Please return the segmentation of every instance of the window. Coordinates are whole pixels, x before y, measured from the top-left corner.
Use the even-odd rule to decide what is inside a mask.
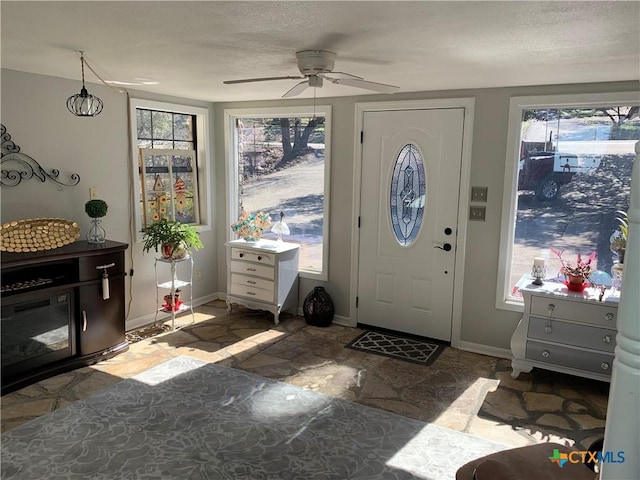
[[[139,150],[142,192],[141,197],[143,220],[144,226],[164,218],[190,224],[199,223],[197,196],[197,163],[194,150],[144,149]]]
[[[210,209],[206,208],[207,202],[202,200],[209,197],[204,175],[208,159],[206,136],[206,129],[208,113],[206,109],[136,99],[132,99],[131,106],[135,142],[134,151],[134,178],[139,178],[134,187],[136,198],[136,228],[139,233],[144,226],[163,218],[191,224],[210,225],[202,218],[208,218]]]
[[[284,240],[300,244],[300,275],[327,280],[328,248],[328,210],[330,139],[330,106],[316,106],[315,111],[310,107],[252,110],[246,109],[225,111],[225,125],[228,148],[230,204],[228,225],[236,221],[243,210],[249,213],[264,211],[270,214],[273,224],[280,219],[280,212],[284,212],[284,219],[291,232]],[[277,235],[269,231],[264,234],[265,239],[276,239]]]
[[[560,258],[551,252],[552,248],[563,252],[562,259],[575,265],[578,254],[585,258],[594,251],[597,257],[595,267],[600,283],[608,283],[612,274],[612,266],[620,260],[611,248],[611,238],[618,228],[617,211],[627,211],[629,206],[630,183],[635,144],[640,138],[640,123],[637,94],[620,94],[513,98],[511,102],[506,162],[497,304],[498,308],[522,310],[522,300],[518,291],[519,281],[529,282],[534,257],[546,258],[547,280],[562,282]]]

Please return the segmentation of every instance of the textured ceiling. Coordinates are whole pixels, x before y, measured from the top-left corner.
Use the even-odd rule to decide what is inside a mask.
[[[79,50],[85,51],[86,58],[103,79],[134,83],[133,89],[215,102],[278,98],[297,82],[290,80],[223,86],[222,80],[298,74],[294,52],[305,49],[323,49],[337,52],[335,70],[355,74],[371,81],[399,85],[400,92],[527,85],[577,83],[639,79],[640,71],[640,1],[572,2],[547,1],[529,2],[461,2],[403,1],[379,2],[345,1],[169,2],[153,1],[123,2],[15,2],[1,1],[1,68],[80,80]],[[318,97],[366,94],[370,91],[326,83],[317,93]],[[98,81],[91,72],[85,72],[88,83]],[[301,97],[312,96],[310,88]],[[152,86],[141,82],[159,82]]]

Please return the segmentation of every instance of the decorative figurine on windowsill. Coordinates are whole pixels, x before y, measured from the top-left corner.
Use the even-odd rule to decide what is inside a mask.
[[[539,286],[543,285],[543,280],[546,276],[546,271],[545,258],[541,257],[535,257],[534,261],[531,274],[534,279],[532,283],[534,285]]]
[[[277,237],[278,242],[283,242],[283,235],[290,235],[290,230],[287,224],[283,220],[284,214],[282,210],[280,213],[280,220],[274,224],[271,230],[272,232],[278,234],[278,239]]]

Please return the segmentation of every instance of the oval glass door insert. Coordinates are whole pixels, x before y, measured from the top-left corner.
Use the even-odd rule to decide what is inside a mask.
[[[390,198],[390,216],[394,234],[399,244],[403,246],[410,246],[416,239],[422,223],[426,198],[426,181],[423,157],[416,146],[412,144],[407,144],[401,150],[396,159],[391,179]]]

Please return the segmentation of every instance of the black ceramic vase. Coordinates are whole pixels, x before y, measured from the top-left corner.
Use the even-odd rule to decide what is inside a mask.
[[[306,321],[309,325],[321,327],[328,327],[332,322],[335,310],[333,302],[329,294],[325,291],[323,287],[319,286],[313,289],[306,297],[303,304],[303,310]]]

